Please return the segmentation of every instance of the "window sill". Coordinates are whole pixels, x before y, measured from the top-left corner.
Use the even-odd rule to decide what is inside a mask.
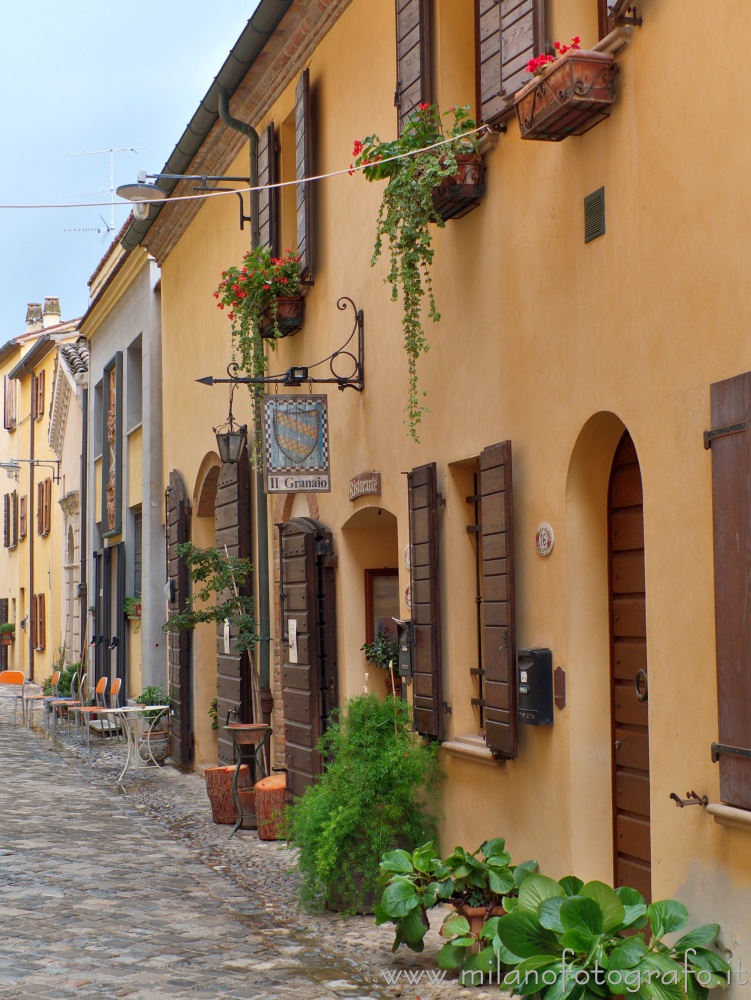
[[[706,812],[711,815],[715,822],[721,825],[751,831],[751,811],[746,810],[718,803],[714,803],[706,806]]]
[[[470,760],[474,762],[496,766],[506,761],[496,759],[486,745],[483,736],[458,736],[454,740],[446,741],[441,744],[442,749],[451,755]]]

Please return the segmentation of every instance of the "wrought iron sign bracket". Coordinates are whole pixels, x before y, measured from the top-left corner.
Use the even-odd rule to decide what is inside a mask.
[[[351,298],[342,295],[337,301],[337,309],[344,311],[351,307],[354,314],[354,325],[350,335],[343,345],[329,356],[309,366],[294,366],[279,374],[264,376],[238,376],[239,365],[233,361],[227,368],[227,378],[219,378],[208,376],[195,380],[199,383],[210,386],[218,384],[280,385],[288,387],[298,387],[304,384],[334,384],[341,392],[350,387],[359,392],[364,391],[364,310],[358,309]],[[309,374],[312,370],[328,363],[330,375],[326,377],[319,377]],[[357,355],[347,349],[357,333]],[[342,367],[342,361],[347,368],[351,367],[351,375]]]

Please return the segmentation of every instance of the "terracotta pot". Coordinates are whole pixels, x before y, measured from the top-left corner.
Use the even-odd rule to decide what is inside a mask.
[[[0,636],[0,640],[3,645],[9,645],[13,644],[14,640],[14,635],[9,633],[4,633]]]
[[[470,928],[470,932],[475,935],[479,934],[485,922],[492,917],[504,915],[506,912],[502,906],[494,906],[489,909],[485,906],[475,907],[468,906],[463,903],[454,903],[455,911],[469,922]],[[479,950],[479,942],[470,947],[470,953],[477,953]]]
[[[456,154],[457,173],[451,177],[444,178],[440,184],[433,189],[433,207],[444,221],[454,218],[460,218],[478,206],[484,191],[484,163],[481,154]]]
[[[291,336],[300,329],[303,323],[304,299],[300,296],[290,296],[276,298],[276,318],[281,337]],[[274,325],[274,310],[271,306],[261,315],[260,328],[260,336],[266,338],[272,338],[276,337]]]
[[[582,50],[571,50],[548,65],[547,69],[515,94],[515,108],[522,138],[552,141],[559,141],[570,136],[583,134],[608,116],[615,97],[615,84],[618,68],[611,53]]]

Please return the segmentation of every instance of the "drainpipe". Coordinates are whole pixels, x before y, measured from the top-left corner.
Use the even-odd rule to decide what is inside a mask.
[[[270,628],[268,514],[262,472],[256,469],[255,480],[257,546],[258,610],[260,632],[259,649],[260,698],[263,722],[270,723],[273,700],[270,688]],[[258,185],[258,135],[254,128],[231,115],[229,108],[229,91],[220,87],[218,103],[219,116],[224,124],[248,137],[249,141],[250,176],[250,187],[255,189]],[[251,236],[251,248],[257,247],[260,241],[259,214],[259,192],[253,189],[250,193]]]
[[[29,494],[27,504],[27,531],[29,542],[29,592],[27,610],[29,659],[29,680],[34,682],[34,650],[32,621],[34,598],[34,547],[35,527],[33,513],[35,508],[34,493],[34,466],[33,462],[35,451],[35,420],[30,412],[29,451]],[[32,396],[34,392],[34,382],[35,376],[33,372],[29,372],[32,379]]]

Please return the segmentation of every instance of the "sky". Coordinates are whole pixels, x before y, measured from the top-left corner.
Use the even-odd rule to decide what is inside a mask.
[[[70,205],[103,201],[103,207],[38,209],[0,208],[0,344],[24,332],[27,302],[43,302],[46,296],[59,296],[63,321],[82,316],[88,307],[88,281],[126,219],[130,206],[111,194],[111,188],[137,179],[138,172],[159,173],[255,8],[256,0],[221,6],[202,0],[174,0],[151,7],[118,0],[17,1],[0,0],[0,119],[3,136],[0,148],[0,205]]]

